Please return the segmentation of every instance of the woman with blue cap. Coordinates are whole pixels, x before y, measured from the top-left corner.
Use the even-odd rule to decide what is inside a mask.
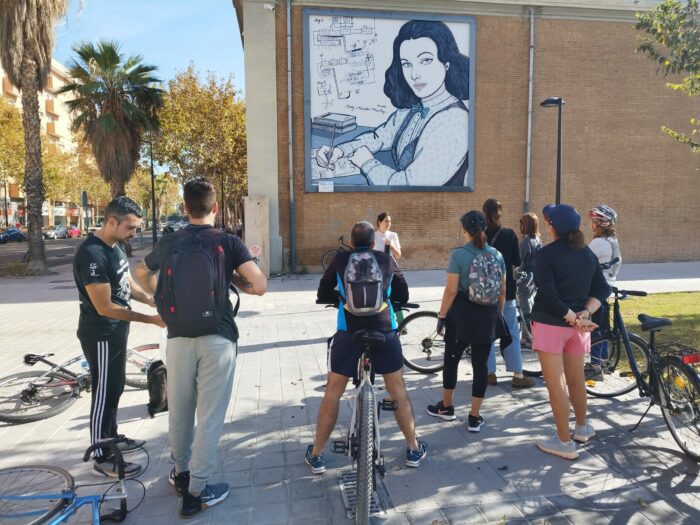
[[[545,452],[568,459],[575,459],[579,456],[574,441],[585,443],[597,433],[586,420],[587,404],[584,369],[585,356],[590,352],[590,334],[597,326],[591,319],[591,315],[598,310],[610,291],[595,255],[585,244],[583,234],[580,229],[580,215],[571,205],[547,205],[543,210],[547,232],[553,241],[538,252],[535,265],[535,278],[538,288],[532,311],[532,346],[538,353],[556,425],[556,434],[550,438],[537,443],[538,447]],[[569,424],[569,399],[573,406],[576,418],[576,423],[572,441]]]

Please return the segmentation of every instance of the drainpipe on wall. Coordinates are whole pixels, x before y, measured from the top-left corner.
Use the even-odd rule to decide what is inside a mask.
[[[529,8],[530,24],[529,65],[528,100],[527,142],[526,155],[526,175],[525,190],[524,213],[529,212],[530,200],[531,164],[532,136],[532,122],[533,100],[534,66],[534,17],[535,11],[533,7]]]
[[[296,272],[295,228],[295,205],[294,182],[293,134],[292,89],[292,51],[291,28],[291,0],[287,0],[286,6],[287,40],[287,65],[288,87],[287,93],[288,111],[288,137],[289,179],[289,195],[290,217],[290,269],[292,273]]]

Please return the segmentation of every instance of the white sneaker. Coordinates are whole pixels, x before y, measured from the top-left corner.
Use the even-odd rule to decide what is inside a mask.
[[[596,430],[589,424],[587,423],[581,426],[576,425],[575,430],[573,436],[573,440],[582,443],[586,443],[592,438],[596,435]]]
[[[542,451],[567,459],[578,459],[578,454],[575,443],[570,440],[566,442],[563,442],[555,435],[548,439],[537,443],[537,447]]]

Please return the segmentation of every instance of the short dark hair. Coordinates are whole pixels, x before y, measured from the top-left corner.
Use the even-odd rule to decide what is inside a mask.
[[[138,218],[142,218],[142,211],[139,205],[131,199],[125,196],[119,196],[108,203],[104,212],[104,218],[105,222],[111,217],[115,217],[120,224],[125,219],[127,215],[132,214]]]
[[[364,247],[369,247],[374,241],[374,235],[375,231],[373,226],[368,221],[361,221],[354,225],[351,232],[351,239],[353,246],[357,248]]]
[[[495,228],[499,228],[501,225],[500,221],[502,212],[502,206],[500,202],[496,199],[490,198],[485,201],[482,208],[487,224],[487,228],[490,230]]]
[[[393,43],[393,59],[385,74],[384,92],[396,108],[410,108],[420,101],[405,80],[401,63],[400,50],[401,45],[404,41],[423,37],[431,39],[437,47],[438,59],[442,64],[449,63],[449,67],[446,72],[445,85],[447,91],[460,100],[469,100],[469,58],[461,53],[452,32],[444,22],[438,21],[412,20],[405,23],[400,29]]]
[[[377,225],[378,225],[385,220],[387,216],[389,216],[388,212],[384,211],[377,216]]]
[[[183,193],[185,205],[191,217],[197,219],[202,218],[210,214],[216,201],[216,192],[212,183],[202,178],[195,178],[186,182]]]

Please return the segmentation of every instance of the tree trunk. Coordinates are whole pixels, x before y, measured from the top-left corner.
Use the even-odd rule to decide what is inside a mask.
[[[110,188],[111,194],[112,199],[122,196],[126,196],[125,185],[125,181],[117,178],[113,178],[113,179],[109,181]]]
[[[25,167],[24,190],[27,201],[26,214],[28,229],[29,243],[27,273],[34,275],[45,275],[50,273],[47,263],[42,232],[42,207],[44,196],[42,176],[41,143],[40,135],[41,123],[39,113],[38,91],[42,88],[38,87],[37,69],[36,64],[26,54],[22,64],[21,90],[25,148]]]

